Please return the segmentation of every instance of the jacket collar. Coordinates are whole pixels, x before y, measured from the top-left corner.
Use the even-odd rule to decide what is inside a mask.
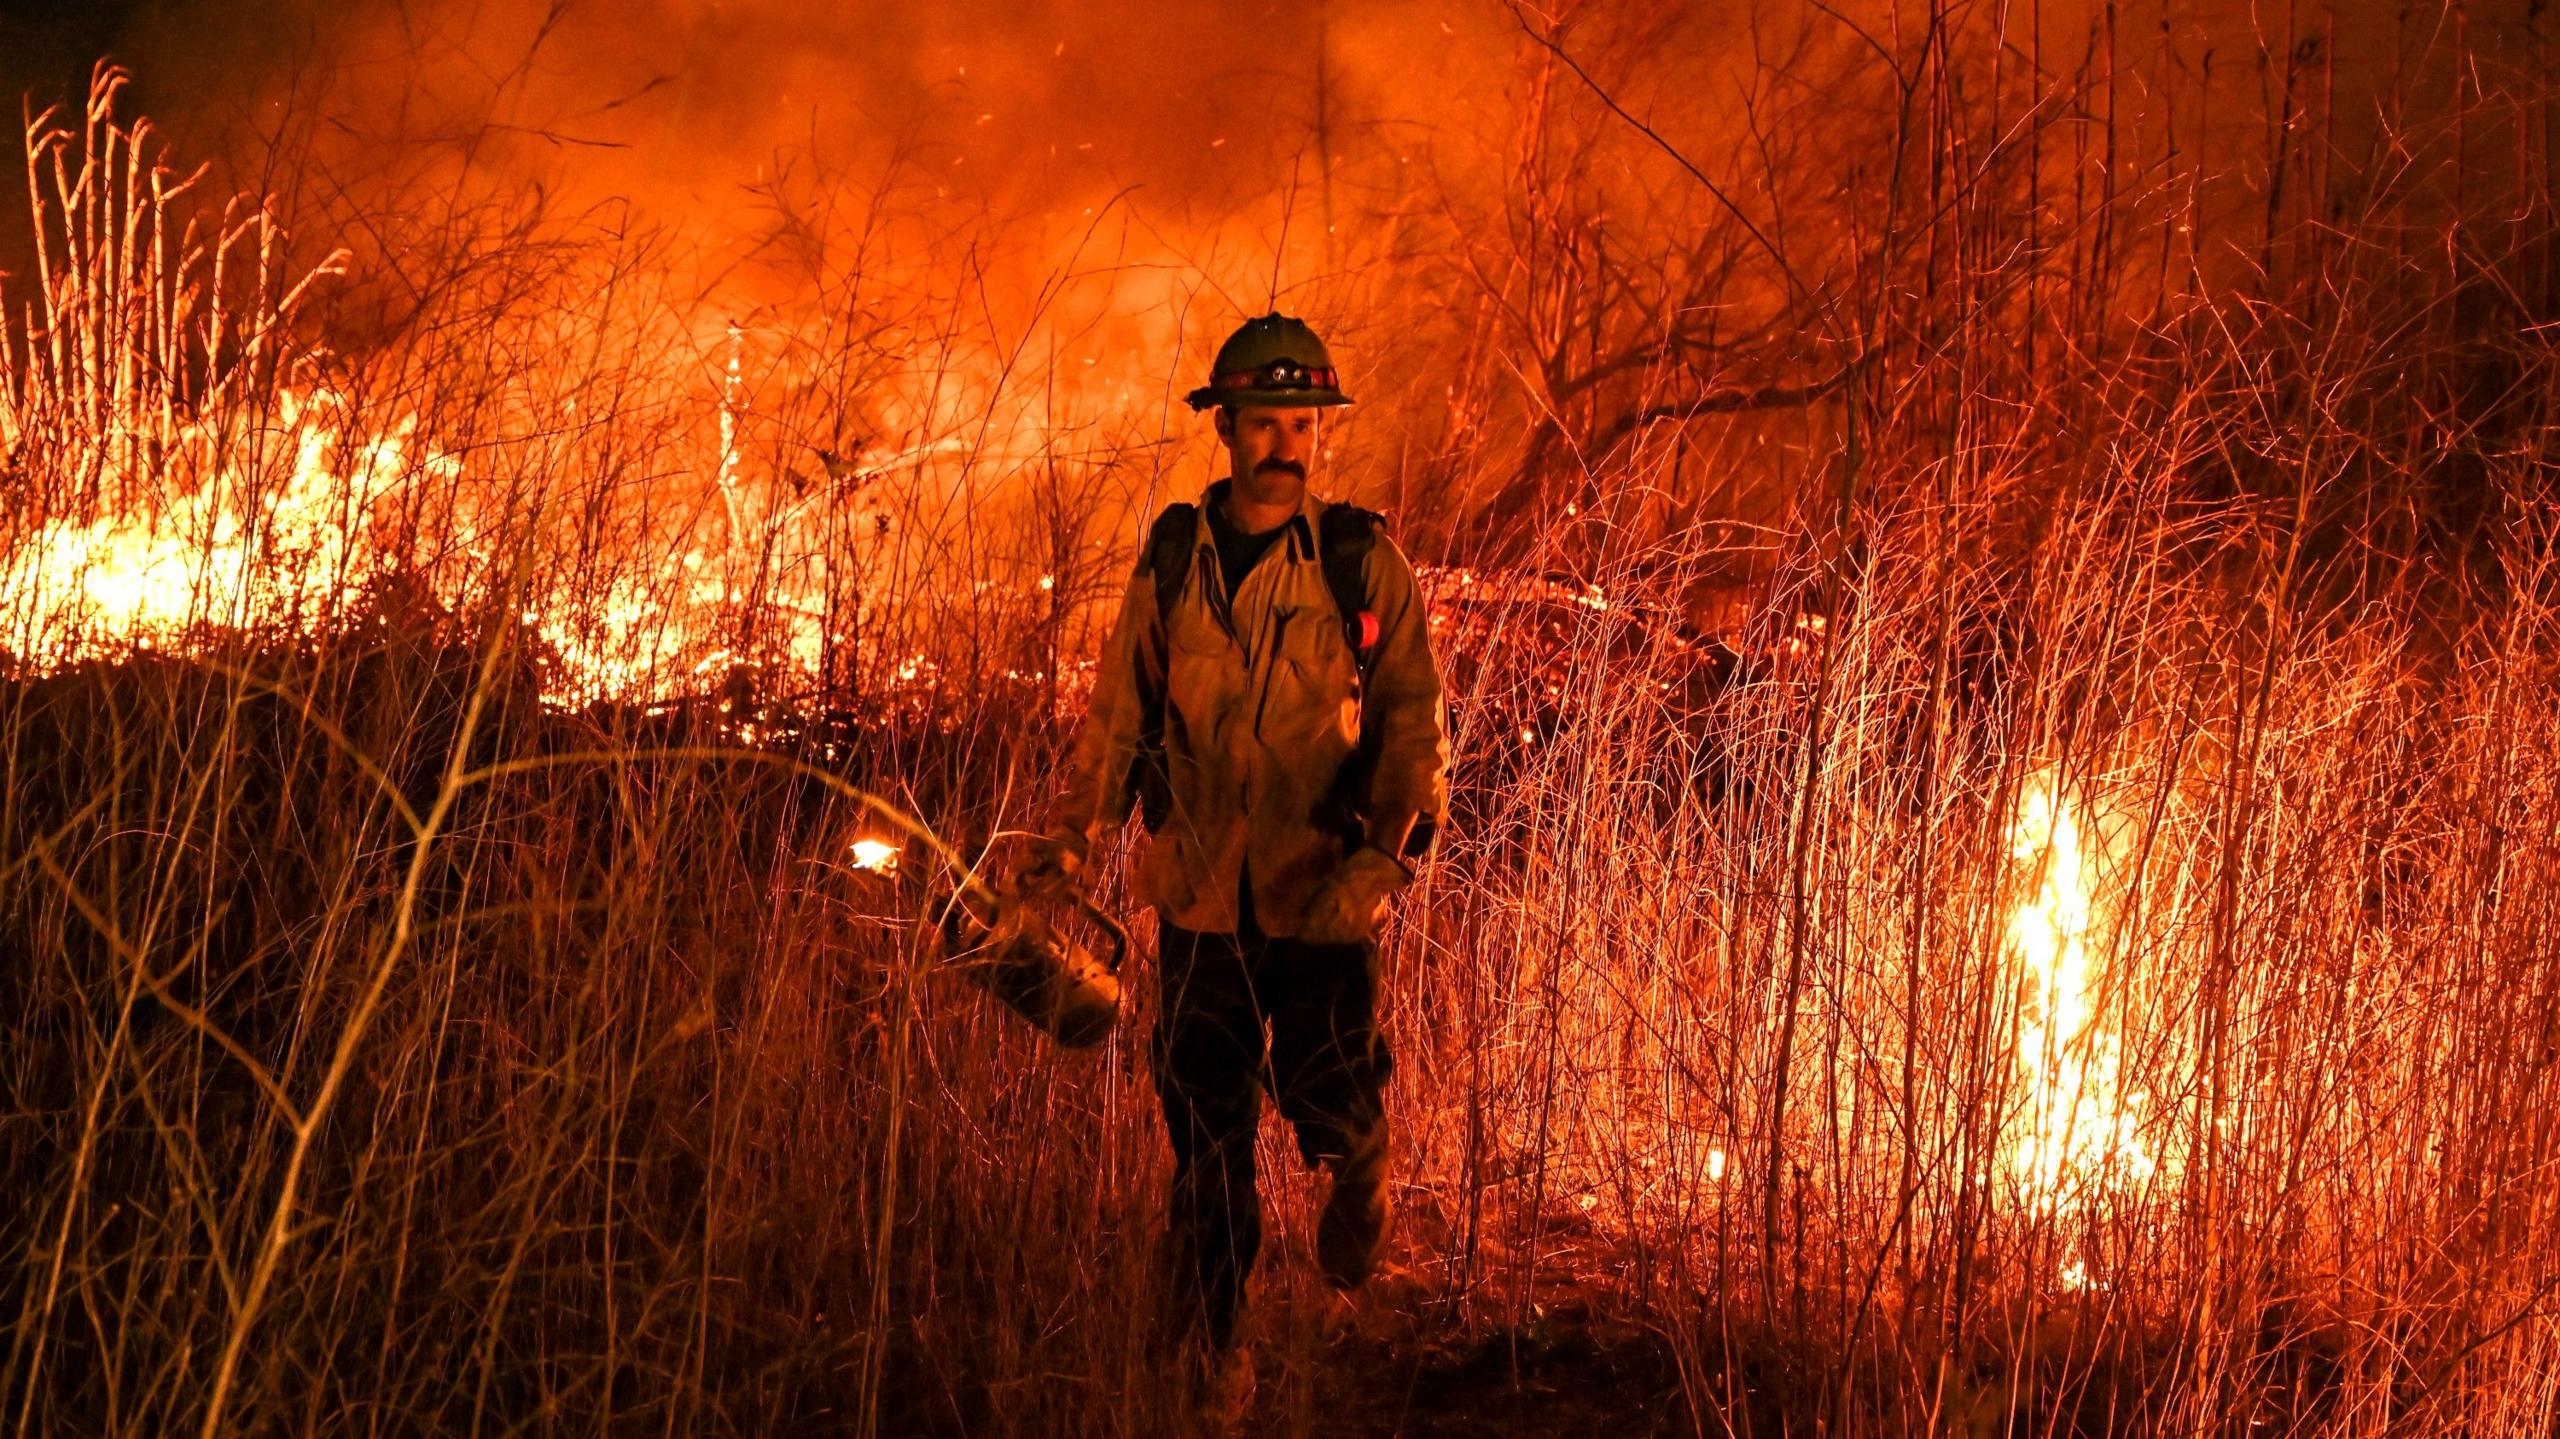
[[[1308,487],[1303,490],[1298,510],[1284,523],[1291,532],[1290,557],[1295,560],[1312,561],[1318,557],[1317,527],[1323,512],[1332,504]],[[1232,479],[1222,477],[1208,484],[1197,502],[1202,519],[1202,532],[1205,539],[1207,518],[1213,507],[1222,506],[1231,489]]]

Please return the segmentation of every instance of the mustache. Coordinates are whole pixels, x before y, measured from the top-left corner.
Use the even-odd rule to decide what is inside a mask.
[[[1255,468],[1255,474],[1272,473],[1287,473],[1303,481],[1307,476],[1302,462],[1278,457],[1271,457],[1258,462]]]

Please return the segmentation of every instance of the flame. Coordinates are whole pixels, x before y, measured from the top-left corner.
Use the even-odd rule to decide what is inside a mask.
[[[2022,1005],[2018,1053],[2028,1096],[2015,1135],[2014,1167],[2017,1181],[2030,1202],[2049,1211],[2069,1199],[2084,1202],[2097,1187],[2142,1181],[2156,1168],[2139,1137],[2139,1117],[2148,1096],[2123,1089],[2121,1040],[2097,1013],[2091,946],[2092,908],[2089,868],[2078,822],[2049,771],[2029,780],[2011,837],[2013,858],[2036,867],[2030,895],[2011,918],[2010,941],[2021,969]]]
[[[577,282],[490,318],[574,343],[576,357],[454,392],[397,346],[375,361],[299,349],[298,315],[315,279],[347,273],[340,254],[288,285],[265,222],[235,224],[227,207],[218,244],[165,243],[188,218],[144,128],[111,119],[122,74],[103,70],[81,131],[29,124],[30,183],[40,260],[35,300],[0,339],[0,469],[12,488],[0,510],[0,670],[26,676],[148,651],[198,651],[236,639],[317,638],[374,618],[377,597],[395,597],[397,615],[505,616],[540,659],[546,703],[660,705],[708,697],[742,678],[767,698],[807,696],[820,682],[914,709],[938,696],[945,663],[892,616],[870,625],[883,587],[940,583],[947,569],[1002,568],[1013,603],[1051,605],[1065,580],[1000,549],[917,557],[903,538],[906,506],[955,499],[974,516],[988,487],[1020,466],[1056,466],[1062,439],[1103,454],[1143,427],[1153,385],[1136,381],[1183,340],[1180,304],[1126,305],[1132,283],[1187,298],[1182,277],[1106,281],[1094,294],[1098,330],[1076,329],[1106,354],[1037,387],[1019,384],[1012,350],[954,334],[908,358],[894,343],[858,381],[824,364],[813,374],[802,326],[843,317],[757,306],[771,321],[698,330],[708,312],[591,310]],[[425,415],[468,414],[448,432],[352,397],[398,395]],[[335,391],[296,380],[325,370],[365,376]],[[255,253],[252,279],[228,286],[225,263]],[[1078,254],[1092,224],[1050,237]],[[648,415],[630,440],[617,433],[623,415]]]
[[[266,413],[210,415],[178,430],[158,468],[102,464],[96,505],[47,517],[0,543],[0,664],[38,674],[146,650],[183,651],[223,634],[316,635],[354,617],[374,583],[395,577],[418,582],[448,611],[463,612],[507,569],[497,551],[508,516],[475,514],[463,461],[424,438],[414,417],[370,433],[345,395],[322,389],[281,389]],[[762,664],[807,679],[817,676],[830,634],[830,550],[815,498],[779,505],[742,469],[737,337],[733,330],[711,480],[727,528],[613,545],[607,574],[551,570],[513,613],[550,656],[544,698],[565,708],[601,701],[658,703],[708,691],[735,665]],[[928,688],[942,679],[935,657],[913,650],[891,656],[882,677],[891,688]],[[883,464],[925,465],[954,459],[940,441],[887,456]],[[1013,588],[1027,598],[1052,593],[1056,576],[1024,574]]]
[[[22,662],[49,669],[138,647],[171,645],[202,626],[252,628],[269,622],[316,628],[339,616],[348,600],[385,572],[385,556],[370,538],[377,503],[423,476],[452,475],[456,461],[417,442],[412,424],[350,446],[342,442],[337,396],[286,391],[271,425],[250,440],[259,450],[292,456],[281,480],[263,487],[219,467],[201,486],[167,501],[85,519],[49,518],[0,559],[0,647]],[[182,433],[176,450],[201,452],[216,447],[210,430],[197,425]]]
[[[875,838],[863,838],[855,841],[852,846],[854,868],[886,874],[896,873],[900,850],[897,845]]]

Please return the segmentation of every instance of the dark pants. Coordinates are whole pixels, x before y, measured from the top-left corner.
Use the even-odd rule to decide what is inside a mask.
[[[1262,1233],[1254,1150],[1266,1054],[1274,1102],[1294,1128],[1306,1163],[1335,1162],[1384,1141],[1382,1093],[1393,1063],[1375,1022],[1375,954],[1370,944],[1322,945],[1260,935],[1247,914],[1240,935],[1204,934],[1162,926],[1159,1010],[1153,1037],[1153,1070],[1175,1159],[1168,1234],[1172,1319],[1221,1349],[1229,1343]]]

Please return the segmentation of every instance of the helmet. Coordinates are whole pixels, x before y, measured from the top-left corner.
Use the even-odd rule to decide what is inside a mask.
[[[1217,406],[1337,406],[1352,403],[1338,388],[1338,378],[1326,346],[1302,320],[1274,312],[1246,322],[1225,341],[1214,358],[1210,383],[1185,396],[1194,411]]]

